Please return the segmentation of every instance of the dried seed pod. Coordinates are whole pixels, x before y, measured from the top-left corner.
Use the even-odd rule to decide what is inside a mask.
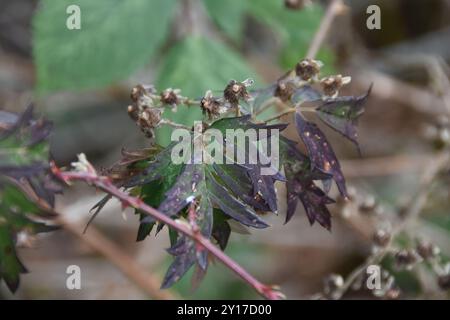
[[[130,117],[133,121],[137,121],[139,117],[139,111],[136,105],[129,105],[127,109],[128,113]]]
[[[337,289],[338,289],[342,287],[344,283],[344,280],[342,276],[337,274],[332,274],[325,278],[324,283],[324,293],[332,298]]]
[[[150,86],[138,85],[131,89],[131,91],[130,96],[133,102],[140,104],[141,104],[143,97],[152,99],[149,96],[156,93],[154,86]]]
[[[154,129],[160,124],[161,120],[162,110],[157,108],[146,108],[141,112],[140,112],[138,117],[137,124],[140,128],[143,133],[149,138],[153,138],[154,136]]]
[[[386,247],[389,243],[391,238],[391,234],[387,231],[383,229],[379,229],[374,233],[373,238],[374,244],[379,247]]]
[[[309,59],[304,59],[297,63],[297,64],[295,68],[296,75],[301,79],[305,81],[308,81],[312,79],[317,77],[320,72],[320,70],[323,65],[323,63],[317,60]]]
[[[416,251],[403,249],[396,253],[394,257],[395,259],[396,265],[401,268],[405,268],[408,269],[412,268],[414,264],[418,261],[418,255],[414,252]]]
[[[331,76],[323,78],[320,82],[322,86],[325,95],[331,97],[335,97],[339,94],[339,90],[345,85],[351,82],[351,77],[343,77],[343,76],[339,74],[340,75]]]
[[[384,296],[386,299],[393,300],[398,299],[400,297],[401,291],[398,287],[394,287],[387,290]]]
[[[416,249],[418,254],[425,260],[427,260],[437,256],[440,252],[440,249],[436,246],[428,242],[424,241],[420,241],[417,245]]]
[[[237,107],[239,103],[239,100],[242,99],[246,100],[250,99],[250,96],[247,91],[247,87],[253,83],[252,80],[248,79],[242,82],[238,82],[235,80],[231,80],[228,84],[224,90],[224,97],[226,101],[230,103],[232,107]]]
[[[294,92],[294,90],[295,88],[293,83],[291,82],[287,82],[282,81],[278,82],[274,95],[275,96],[279,98],[284,102],[288,101],[291,97]]]
[[[448,275],[442,275],[438,277],[438,283],[439,287],[443,290],[450,290],[450,274],[446,274]]]
[[[222,109],[224,109],[221,102],[215,98],[213,96],[211,91],[207,91],[205,95],[202,99],[200,103],[200,104],[203,114],[207,114],[209,119],[213,119],[214,117],[218,117],[224,110]]]
[[[162,103],[165,104],[169,105],[174,106],[178,105],[180,103],[180,99],[179,94],[180,90],[176,89],[169,88],[160,93],[160,98]]]
[[[360,212],[365,213],[373,212],[375,209],[377,205],[375,197],[372,195],[367,195],[363,200],[359,207]]]

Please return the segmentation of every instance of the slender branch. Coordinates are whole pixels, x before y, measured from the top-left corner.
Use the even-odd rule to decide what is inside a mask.
[[[341,12],[344,5],[342,0],[333,0],[328,7],[324,17],[322,20],[318,30],[315,35],[313,40],[308,50],[306,57],[311,59],[315,58],[330,29],[332,23],[336,15],[337,15]]]
[[[438,173],[446,166],[447,166],[450,159],[450,154],[448,151],[444,151],[431,160],[426,167],[422,176],[419,188],[416,194],[414,195],[402,220],[391,233],[391,242],[386,247],[381,249],[373,255],[369,256],[363,264],[359,266],[347,276],[342,286],[334,293],[333,298],[336,299],[340,299],[349,289],[355,280],[365,272],[368,266],[379,263],[393,248],[392,240],[418,218],[424,206],[429,195],[430,185]]]
[[[182,124],[179,124],[167,119],[162,119],[160,122],[161,125],[166,125],[172,127],[176,129],[185,129],[190,131],[191,129],[190,127]]]
[[[90,228],[90,232],[86,234],[82,231],[83,227],[75,224],[56,212],[44,201],[37,195],[28,183],[19,184],[12,178],[10,182],[18,186],[25,194],[28,198],[38,204],[41,209],[51,215],[50,221],[54,222],[59,225],[79,239],[92,249],[96,251],[105,257],[113,264],[126,276],[145,292],[153,299],[168,300],[178,299],[179,297],[170,291],[160,289],[160,279],[156,276],[146,272],[127,255],[116,245],[106,237],[98,230],[93,227]]]
[[[56,165],[52,164],[52,171],[58,177],[68,183],[73,180],[83,181],[92,185],[119,199],[125,205],[138,209],[142,212],[167,225],[196,241],[226,266],[234,272],[253,288],[262,296],[267,299],[276,300],[283,298],[283,294],[272,287],[261,283],[238,264],[223,252],[208,239],[204,237],[199,233],[194,231],[188,224],[183,224],[178,220],[174,220],[148,205],[139,198],[133,197],[119,189],[114,185],[108,177],[99,176],[93,167],[88,162],[81,162],[77,164],[78,171],[74,172],[64,172],[59,170]]]

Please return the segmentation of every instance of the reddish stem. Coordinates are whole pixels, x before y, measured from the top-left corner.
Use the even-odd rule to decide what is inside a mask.
[[[65,182],[69,182],[73,180],[78,180],[86,182],[119,199],[121,202],[141,211],[142,212],[171,227],[181,233],[193,239],[197,242],[252,287],[263,297],[270,300],[277,300],[285,297],[282,293],[270,286],[261,283],[236,262],[228,256],[199,232],[193,231],[188,225],[180,223],[174,220],[148,205],[140,199],[129,195],[115,186],[108,177],[99,176],[91,166],[89,170],[81,172],[65,172],[60,170],[56,165],[52,164],[52,170],[54,174]]]

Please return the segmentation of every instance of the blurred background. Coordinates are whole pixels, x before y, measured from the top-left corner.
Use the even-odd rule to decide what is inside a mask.
[[[239,0],[40,0],[1,0],[0,5],[0,100],[2,109],[19,112],[33,101],[39,112],[54,122],[55,128],[51,138],[52,154],[59,165],[69,165],[81,151],[98,167],[110,165],[119,158],[121,148],[145,147],[148,143],[126,112],[131,88],[137,84],[154,84],[159,89],[180,88],[183,95],[200,98],[208,89],[221,91],[230,79],[255,79],[255,87],[262,87],[274,81],[304,57],[326,11],[329,1]],[[289,299],[305,299],[323,291],[330,274],[347,274],[361,264],[374,249],[373,235],[379,227],[387,228],[418,191],[420,178],[429,160],[448,145],[450,138],[447,111],[449,107],[448,66],[450,59],[450,0],[347,0],[334,20],[318,56],[325,65],[324,74],[352,75],[352,82],[341,95],[360,95],[373,83],[374,87],[359,126],[359,140],[362,150],[362,157],[336,133],[322,126],[340,159],[352,193],[351,203],[332,206],[334,227],[331,233],[317,226],[310,227],[301,205],[292,222],[284,226],[285,191],[280,187],[280,216],[266,217],[273,227],[247,235],[233,233],[226,252],[264,282],[279,285]],[[118,270],[116,265],[72,233],[62,230],[40,237],[31,248],[24,248],[19,253],[31,272],[22,277],[20,290],[13,296],[0,284],[0,298],[17,299],[28,298],[51,299],[147,299],[149,295]],[[138,219],[131,210],[121,213],[119,202],[111,201],[94,222],[94,232],[85,235],[95,242],[98,234],[136,263],[142,271],[151,274],[156,282],[160,281],[172,258],[163,250],[170,245],[165,233],[135,243]],[[440,248],[444,262],[450,254],[450,224],[448,175],[443,175],[434,183],[413,235],[430,241]],[[197,290],[192,292],[188,275],[169,292],[181,298],[222,299],[259,298],[254,292],[217,262],[209,270],[205,279]],[[448,298],[448,291],[442,290],[433,273],[426,267],[403,272],[391,267],[391,261],[382,261],[385,268],[394,274],[403,298]],[[86,186],[76,185],[58,199],[57,210],[82,230],[89,217],[89,209],[103,196]],[[82,271],[82,290],[66,290],[67,265],[78,264]],[[167,116],[178,122],[188,124],[201,117],[200,111],[180,107],[177,113],[168,112]],[[81,30],[68,30],[66,7],[76,3],[81,9]],[[369,30],[366,25],[368,6],[374,4],[381,8],[381,30]],[[355,289],[346,298],[374,298],[367,291]],[[158,133],[159,143],[168,143],[168,132],[163,130]]]

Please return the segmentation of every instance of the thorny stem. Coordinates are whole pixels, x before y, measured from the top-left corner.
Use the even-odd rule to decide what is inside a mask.
[[[92,226],[88,235],[81,231],[81,227],[76,224],[62,215],[56,212],[44,201],[38,197],[29,184],[18,184],[14,179],[9,181],[21,188],[28,198],[38,204],[44,210],[52,213],[53,216],[52,221],[63,228],[70,233],[78,238],[89,247],[105,257],[114,265],[126,276],[145,292],[153,299],[168,300],[180,299],[179,296],[168,290],[160,290],[160,278],[153,274],[145,272],[131,257],[127,255],[114,243],[110,240],[101,232]]]
[[[377,264],[382,261],[385,256],[393,249],[392,239],[402,232],[412,223],[417,219],[428,198],[430,189],[430,185],[439,172],[448,165],[450,158],[450,152],[444,151],[439,154],[433,159],[430,162],[425,168],[425,170],[421,178],[421,183],[416,195],[412,199],[401,222],[396,227],[393,231],[391,237],[391,242],[386,247],[381,249],[373,255],[369,256],[363,264],[358,267],[348,275],[343,284],[333,295],[333,299],[340,299],[349,289],[356,279],[362,275],[370,265]]]
[[[263,297],[270,300],[278,300],[285,297],[281,292],[270,286],[261,283],[237,263],[229,257],[216,246],[208,239],[196,232],[188,225],[182,223],[178,220],[174,220],[148,205],[140,199],[129,195],[116,187],[108,177],[103,176],[99,176],[89,163],[84,171],[68,172],[63,172],[52,162],[52,173],[67,183],[73,180],[83,181],[102,190],[118,199],[124,204],[140,210],[142,212],[169,226],[194,240],[208,251],[258,292]]]

